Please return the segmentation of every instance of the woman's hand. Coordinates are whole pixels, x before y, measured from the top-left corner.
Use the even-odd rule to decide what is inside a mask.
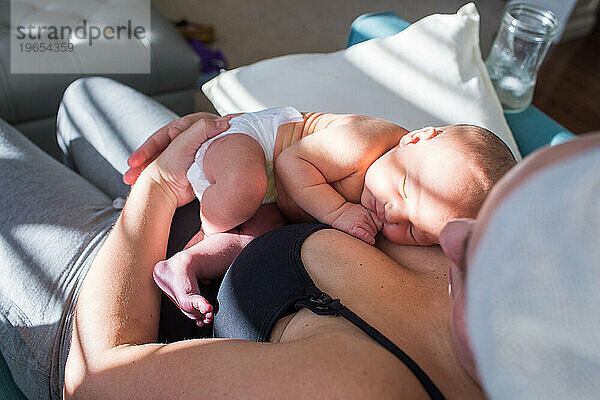
[[[176,120],[179,124],[170,124],[164,127],[151,136],[147,141],[130,156],[128,163],[132,168],[126,172],[123,178],[126,183],[134,183],[143,170],[146,175],[159,184],[173,201],[173,204],[179,207],[189,203],[194,197],[193,191],[187,179],[187,172],[194,161],[195,154],[202,143],[226,130],[229,125],[228,121],[234,116],[218,117],[208,114],[202,116],[194,122],[190,123],[198,115],[194,113],[194,118]]]
[[[238,114],[229,115],[225,117],[219,117],[213,114],[202,112],[190,114],[177,119],[166,125],[153,134],[137,149],[128,157],[128,164],[130,168],[123,176],[124,184],[133,185],[143,170],[163,152],[167,147],[177,136],[191,127],[196,123],[202,120],[213,120],[218,124],[222,119],[227,121]],[[207,136],[208,139],[213,136]]]

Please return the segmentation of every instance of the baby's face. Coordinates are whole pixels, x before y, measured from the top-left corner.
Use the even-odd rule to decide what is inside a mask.
[[[471,166],[456,138],[460,135],[445,135],[441,132],[451,129],[466,129],[459,126],[438,128],[426,128],[408,133],[403,137],[398,145],[375,161],[367,171],[361,199],[362,205],[375,212],[384,224],[382,232],[387,239],[397,244],[428,245],[439,243],[439,234],[446,223],[453,219],[472,215],[472,211],[467,208],[462,200],[467,186],[478,179],[476,171]]]

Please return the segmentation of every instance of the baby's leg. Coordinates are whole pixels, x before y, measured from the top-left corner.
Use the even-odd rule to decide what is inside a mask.
[[[194,320],[200,325],[211,322],[212,318],[212,308],[200,293],[197,279],[210,279],[222,277],[229,266],[245,246],[256,237],[273,229],[283,226],[287,222],[275,204],[268,204],[260,207],[256,214],[246,222],[229,232],[206,236],[200,231],[188,244],[184,250],[176,254],[168,260],[157,263],[154,269],[154,279],[157,284],[180,309],[185,315]]]
[[[192,239],[196,244],[176,254],[168,260],[157,263],[154,269],[154,278],[156,283],[189,318],[196,320],[198,325],[212,321],[212,307],[200,294],[197,279],[213,279],[223,276],[230,263],[245,245],[247,237],[237,231],[227,232],[251,219],[260,207],[267,189],[267,182],[264,152],[258,143],[249,136],[241,134],[232,134],[215,141],[209,148],[205,155],[203,167],[205,175],[211,183],[202,196],[200,215],[203,229]]]
[[[168,260],[158,262],[155,266],[153,272],[154,281],[159,287],[183,313],[189,318],[196,321],[198,326],[212,322],[213,314],[213,308],[205,298],[201,295],[196,274],[201,274],[201,270],[195,271],[196,266],[193,262],[195,252],[200,250],[193,247],[177,252]],[[200,242],[195,246],[200,246],[204,242]]]
[[[203,231],[208,235],[228,231],[249,220],[259,208],[266,193],[267,187],[266,169],[264,152],[256,140],[246,135],[240,134],[232,134],[219,139],[212,143],[205,155],[203,169],[207,178],[212,184],[205,191],[202,198],[200,211]]]
[[[212,307],[209,303],[201,294],[198,283],[199,280],[209,280],[222,277],[239,251],[231,251],[237,249],[241,250],[245,245],[242,237],[234,229],[234,231],[207,236],[201,231],[193,238],[185,249],[175,254],[169,259],[156,264],[153,271],[154,280],[160,288],[177,306],[187,317],[196,321],[198,325],[212,322]]]

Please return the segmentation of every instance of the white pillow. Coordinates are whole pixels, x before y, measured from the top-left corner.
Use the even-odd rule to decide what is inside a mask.
[[[423,127],[465,123],[482,126],[497,134],[520,160],[520,154],[482,60],[479,45],[479,15],[474,4],[469,2],[455,14],[445,15],[437,14],[426,17],[393,36],[373,39],[334,53],[289,55],[266,60],[222,73],[201,87],[220,114],[255,111],[270,107],[290,105],[302,111],[315,111],[362,114],[385,119],[411,130]]]

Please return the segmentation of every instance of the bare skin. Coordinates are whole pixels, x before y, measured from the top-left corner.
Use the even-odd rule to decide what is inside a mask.
[[[389,122],[364,116],[306,113],[303,122],[280,125],[277,131],[274,154],[278,207],[288,219],[295,222],[320,221],[374,245],[376,233],[383,229],[383,236],[399,244],[433,245],[438,242],[439,232],[448,220],[475,215],[476,211],[462,205],[466,187],[478,185],[479,177],[465,153],[461,139],[473,131],[471,126],[425,128],[411,132]],[[194,239],[194,245],[155,266],[154,277],[161,289],[179,306],[183,313],[201,325],[212,321],[212,307],[200,293],[197,281],[221,277],[233,258],[214,238],[215,234],[227,243],[232,242],[221,234],[245,223],[257,213],[267,190],[267,183],[264,153],[258,142],[245,134],[231,134],[215,140],[208,148],[203,161],[203,170],[211,184],[203,194],[201,205],[202,230]],[[223,255],[221,262],[213,255]]]
[[[407,131],[391,123],[362,116],[306,113],[303,122],[280,125],[277,132],[274,153],[278,206],[287,218],[296,221],[321,221],[361,238],[371,244],[375,242],[374,236],[383,226],[376,214],[360,204],[366,170],[379,156],[397,145],[400,139]],[[213,279],[222,276],[237,254],[253,237],[245,235],[237,241],[232,230],[241,227],[258,213],[267,188],[267,183],[264,152],[255,140],[244,134],[231,134],[215,140],[208,148],[203,163],[203,170],[211,184],[203,194],[201,205],[202,229],[185,249],[168,260],[160,261],[154,268],[155,281],[183,312],[201,326],[212,321],[212,306],[200,293],[197,280]],[[257,236],[265,231],[256,231]],[[286,222],[271,227],[282,226]],[[284,216],[277,219],[285,221]]]
[[[319,317],[302,310],[280,324],[271,337],[273,344],[230,340],[192,340],[168,344],[157,344],[160,293],[152,280],[152,266],[165,255],[169,228],[175,208],[191,200],[188,186],[182,186],[187,168],[177,167],[192,162],[195,151],[191,145],[200,143],[218,130],[214,122],[204,121],[176,138],[141,174],[133,188],[120,218],[93,263],[79,295],[65,377],[65,398],[105,399],[197,398],[201,396],[213,399],[238,398],[333,398],[356,399],[389,398],[422,399],[427,395],[409,370],[393,356],[352,325],[336,317]],[[309,273],[317,285],[342,301],[410,354],[430,376],[447,398],[484,398],[481,389],[461,367],[453,346],[448,323],[449,305],[446,273],[450,263],[437,247],[399,247],[384,241],[377,244],[392,256],[339,231],[325,230],[313,234],[302,246],[302,257]]]
[[[274,158],[277,190],[283,199],[277,203],[285,215],[293,220],[316,220],[321,221],[373,244],[375,235],[381,228],[381,223],[375,215],[359,203],[367,169],[379,157],[398,144],[407,131],[389,122],[361,116],[321,114],[304,114],[305,122],[285,124],[278,127],[275,143]],[[219,138],[210,145],[203,160],[203,171],[211,184],[203,194],[201,205],[202,228],[205,235],[225,232],[248,220],[259,208],[267,190],[267,182],[264,152],[255,140],[244,134],[233,134]]]

